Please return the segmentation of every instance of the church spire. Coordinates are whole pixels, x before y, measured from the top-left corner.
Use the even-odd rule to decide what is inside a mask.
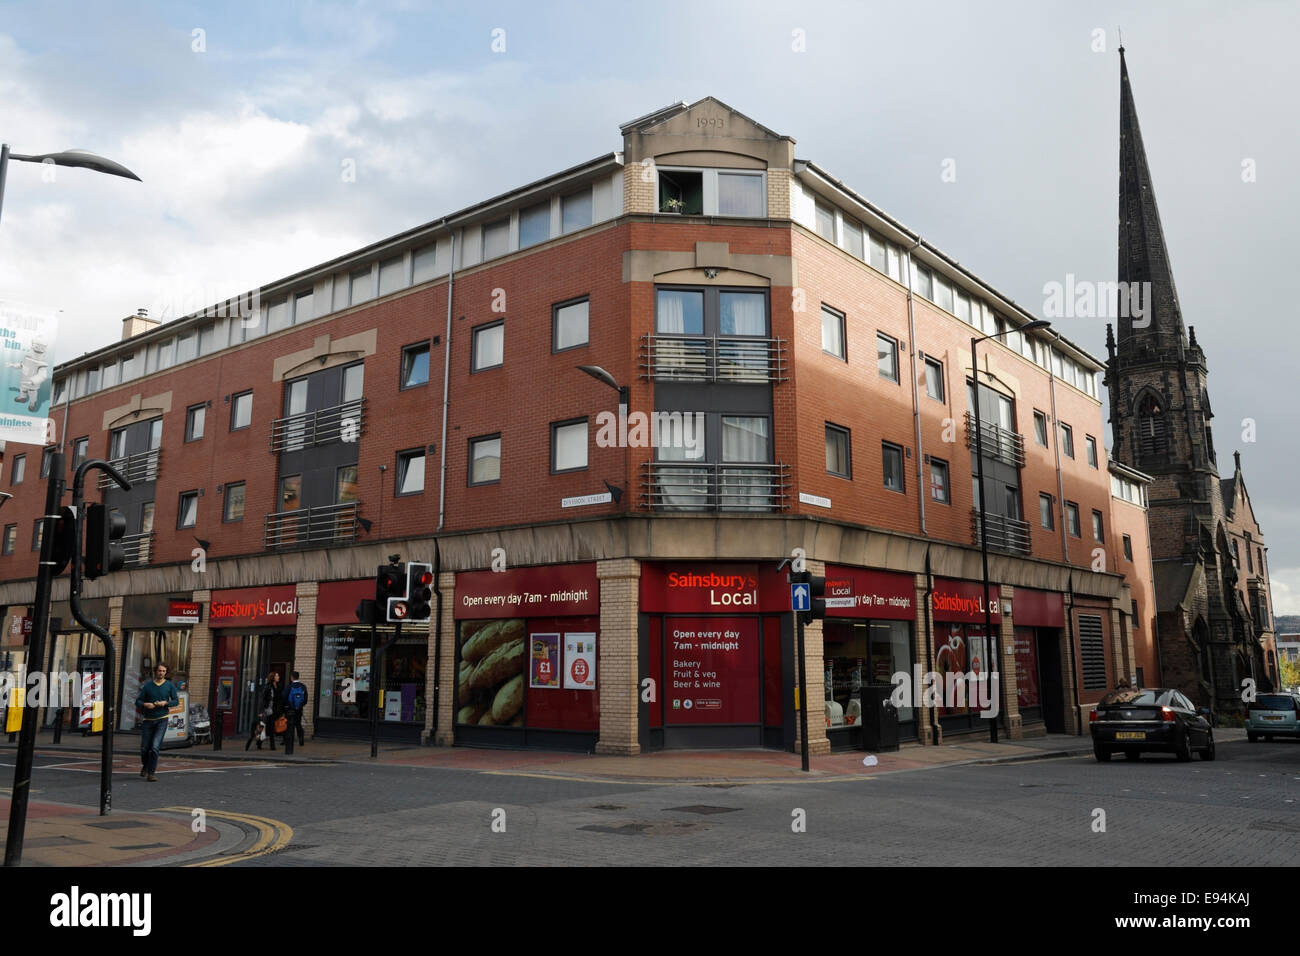
[[[1158,350],[1176,354],[1184,339],[1183,322],[1149,168],[1142,140],[1123,48],[1120,47],[1120,150],[1118,276],[1120,283],[1145,283],[1140,300],[1147,312],[1142,316],[1119,317],[1120,346],[1130,338],[1142,340]]]

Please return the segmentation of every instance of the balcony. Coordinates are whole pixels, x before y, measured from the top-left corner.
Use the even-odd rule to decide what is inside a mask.
[[[152,482],[158,480],[160,467],[161,449],[156,449],[146,452],[109,460],[109,464],[122,474],[133,485],[144,482]],[[117,489],[116,482],[104,472],[99,472],[98,484],[99,490]]]
[[[272,453],[292,452],[335,441],[354,442],[359,440],[365,426],[365,397],[343,404],[274,420],[271,425],[270,446]]]
[[[988,517],[988,549],[1011,554],[1026,555],[1031,554],[1031,542],[1028,522],[1013,518],[989,513]],[[971,519],[973,544],[980,547],[980,520],[978,510],[973,509]]]
[[[265,515],[264,547],[268,549],[289,549],[331,544],[349,544],[356,540],[359,521],[359,502],[349,502],[340,504],[281,512]]]
[[[1023,467],[1025,463],[1024,440],[1020,434],[1007,430],[996,424],[988,421],[981,421],[982,444],[984,456],[998,460],[1015,467]],[[976,433],[974,416],[968,412],[966,416],[966,434],[967,444],[973,451],[976,447]]]
[[[641,378],[663,381],[754,384],[772,384],[788,380],[785,341],[779,338],[742,338],[726,336],[693,336],[646,334],[642,339],[640,354]]]
[[[125,535],[120,540],[124,553],[124,568],[140,567],[148,564],[152,553],[152,545],[154,533],[152,530],[147,532],[131,535]]]
[[[644,509],[661,512],[739,512],[758,513],[786,511],[789,507],[790,470],[787,464],[740,464],[647,462],[642,465],[641,505]]]

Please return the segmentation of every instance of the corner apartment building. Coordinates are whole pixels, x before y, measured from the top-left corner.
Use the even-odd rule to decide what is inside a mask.
[[[313,691],[305,722],[318,734],[363,734],[373,705],[388,735],[440,744],[563,747],[623,754],[677,746],[796,746],[795,645],[783,562],[798,548],[828,581],[829,618],[806,629],[806,658],[813,752],[852,746],[860,734],[861,688],[902,672],[987,670],[986,600],[999,637],[1004,732],[1080,731],[1095,700],[1136,668],[1134,595],[1150,594],[1150,563],[1123,557],[1124,536],[1146,555],[1145,525],[1113,491],[1098,394],[1102,362],[1052,330],[1017,331],[1035,317],[813,162],[795,159],[794,141],[709,98],[660,110],[622,126],[622,149],[166,325],[128,317],[121,340],[58,367],[54,418],[71,459],[110,458],[134,481],[131,491],[95,489],[128,516],[129,567],[88,585],[84,602],[120,641],[124,701],[150,660],[166,660],[232,736],[245,732],[267,671],[298,669]],[[19,655],[33,589],[42,450],[10,448],[0,485],[15,495],[1,514],[0,585],[8,653]],[[374,662],[353,612],[388,554],[435,564],[436,611],[428,631],[406,628]],[[926,707],[902,711],[902,735],[930,743],[987,726],[969,706]],[[981,405],[992,588],[982,592],[974,460],[973,403]],[[66,579],[56,589],[51,658],[68,669],[95,648],[66,612]],[[972,368],[971,337],[998,333],[982,344]],[[598,365],[616,389],[577,368]]]

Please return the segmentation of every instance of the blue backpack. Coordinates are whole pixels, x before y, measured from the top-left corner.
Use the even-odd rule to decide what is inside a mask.
[[[290,706],[296,710],[301,710],[305,705],[307,697],[306,687],[301,683],[296,681],[288,688],[287,699]]]

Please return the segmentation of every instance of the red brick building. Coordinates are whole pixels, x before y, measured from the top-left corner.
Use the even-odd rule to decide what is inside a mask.
[[[387,733],[439,743],[572,747],[628,754],[662,746],[796,745],[795,648],[783,562],[799,549],[829,583],[829,618],[806,629],[808,699],[823,702],[809,729],[814,752],[853,744],[860,732],[864,688],[915,672],[989,670],[984,601],[997,630],[1004,732],[1080,731],[1095,700],[1135,670],[1133,594],[1150,592],[1150,566],[1118,558],[1119,524],[1145,555],[1144,524],[1118,516],[1102,436],[1097,359],[1051,330],[1017,331],[1034,317],[812,162],[795,159],[793,142],[710,98],[657,111],[622,127],[622,149],[170,324],[129,317],[122,339],[57,368],[55,421],[70,458],[112,458],[137,484],[102,494],[128,517],[129,568],[87,585],[86,603],[117,635],[126,694],[149,660],[167,660],[233,736],[245,732],[267,670],[299,670],[313,692],[306,721],[319,734],[363,733],[373,705]],[[392,554],[436,566],[435,616],[428,630],[409,628],[375,660],[352,612],[373,590],[374,569]],[[6,641],[32,598],[41,450],[9,448],[3,485],[10,491],[0,575]],[[928,742],[988,726],[969,705],[931,706],[919,699],[900,713],[902,734]],[[974,400],[981,404],[992,589],[983,594],[972,452]],[[66,611],[66,579],[56,588],[56,668],[94,650]]]

